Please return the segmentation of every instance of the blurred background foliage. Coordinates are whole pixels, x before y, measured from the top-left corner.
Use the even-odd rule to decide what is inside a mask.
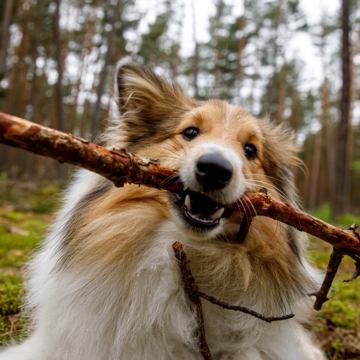
[[[360,58],[359,50],[360,22],[358,0],[349,0],[350,18],[349,46],[344,48],[342,40],[342,4],[340,0],[337,13],[328,15],[325,4],[319,23],[309,22],[300,0],[238,0],[213,0],[209,3],[213,9],[208,18],[206,41],[198,36],[199,0],[55,0],[5,0],[0,3],[0,110],[42,124],[91,139],[107,124],[107,119],[114,115],[114,71],[119,60],[126,59],[146,64],[178,80],[190,94],[200,99],[212,97],[223,99],[242,106],[255,115],[261,117],[269,116],[274,122],[288,126],[296,133],[306,171],[293,169],[295,179],[306,209],[314,210],[327,203],[331,205],[333,219],[346,213],[360,214],[360,193],[356,185],[360,178],[360,96],[358,87]],[[0,145],[0,170],[2,177],[27,180],[50,179],[66,179],[68,168],[42,158]],[[317,50],[317,55],[308,53],[309,62],[320,60],[321,66],[316,82],[308,80],[309,68],[297,51],[290,51],[295,39],[302,39],[306,33]],[[346,134],[339,132],[342,115],[342,61],[345,50],[349,51],[348,70],[351,76],[346,80],[349,96]],[[241,12],[233,10],[240,4]]]
[[[358,0],[339,0],[337,13],[329,15],[325,6],[320,22],[309,21],[300,0],[207,0],[187,0],[1,0],[0,5],[0,111],[94,140],[99,131],[107,125],[107,119],[117,113],[113,99],[115,67],[120,59],[133,60],[153,67],[160,73],[174,77],[193,96],[199,99],[214,97],[242,106],[257,117],[269,116],[276,124],[284,124],[296,134],[306,170],[292,169],[304,207],[315,216],[347,229],[353,222],[360,223],[360,134],[360,89],[358,85],[360,74],[360,12]],[[51,160],[0,145],[0,341],[25,336],[26,314],[19,315],[20,298],[22,294],[22,264],[41,241],[45,229],[58,205],[58,194],[65,183],[70,169]],[[360,359],[359,333],[360,309],[359,303],[360,285],[355,281],[349,284],[336,283],[331,296],[332,301],[327,302],[316,321],[310,325],[330,359]],[[330,252],[329,246],[312,240],[309,255],[316,266],[325,269]],[[303,39],[305,33],[316,49],[316,55],[291,51],[294,41]],[[212,10],[208,19],[205,37],[198,34],[201,6],[211,6]],[[340,271],[340,280],[348,278],[353,269],[351,261],[346,260]],[[309,80],[309,62],[320,62],[316,81]],[[346,22],[351,26],[347,34],[349,45],[344,45],[344,26]],[[345,20],[343,9],[347,2],[351,15]],[[348,89],[348,96],[344,103],[344,89]],[[241,12],[233,10],[240,4]],[[345,123],[346,131],[339,131]],[[344,71],[351,75],[344,78]]]

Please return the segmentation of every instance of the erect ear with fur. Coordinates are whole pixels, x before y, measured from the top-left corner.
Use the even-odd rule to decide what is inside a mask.
[[[119,109],[122,116],[122,126],[129,151],[135,151],[140,148],[155,143],[160,142],[171,136],[185,112],[196,106],[195,101],[185,94],[177,84],[171,83],[148,68],[134,63],[130,63],[120,66],[117,75],[118,99]]]
[[[292,168],[301,165],[302,163],[298,156],[300,148],[296,143],[294,134],[283,126],[276,126],[267,120],[263,120],[261,125],[264,137],[263,158],[263,164],[266,174],[271,177],[272,181],[277,188],[281,190],[283,194],[280,194],[286,202],[292,201],[296,207],[297,197],[293,179]]]

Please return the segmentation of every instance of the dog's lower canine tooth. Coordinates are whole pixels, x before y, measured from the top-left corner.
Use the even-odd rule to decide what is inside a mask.
[[[185,200],[185,204],[186,206],[188,211],[190,212],[192,210],[191,205],[190,196],[188,195],[186,195]]]
[[[219,209],[213,214],[210,214],[210,218],[213,220],[215,220],[221,217],[224,212],[225,209],[223,207]]]

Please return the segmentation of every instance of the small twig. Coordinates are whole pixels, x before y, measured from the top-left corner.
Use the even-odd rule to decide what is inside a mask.
[[[276,321],[287,320],[294,317],[295,316],[293,313],[286,315],[278,317],[267,317],[263,315],[245,307],[239,306],[234,306],[219,300],[213,297],[201,292],[199,292],[200,297],[204,298],[210,302],[226,309],[237,311],[239,311],[250,315],[269,323]]]
[[[141,184],[156,188],[163,188],[169,191],[180,191],[183,185],[177,184],[176,171],[160,166],[158,160],[142,158],[127,152],[125,149],[117,148],[110,150],[100,146],[93,144],[86,140],[74,135],[65,133],[13,116],[6,114],[0,112],[0,143],[16,147],[41,155],[52,158],[62,163],[66,163],[87,169],[105,177],[117,186],[122,186],[126,183]]]
[[[327,295],[330,289],[335,276],[344,254],[340,251],[333,247],[333,251],[330,258],[325,278],[319,291],[310,295],[316,295],[316,300],[314,306],[314,310],[320,310],[324,302],[328,301]]]
[[[199,348],[200,352],[205,360],[213,360],[211,353],[206,342],[204,324],[204,320],[200,297],[199,295],[198,288],[196,285],[189,266],[189,262],[187,259],[186,254],[182,247],[182,243],[177,242],[172,245],[175,256],[179,263],[185,292],[189,299],[195,306],[196,316],[198,323],[196,334],[198,338],[199,342]]]
[[[242,244],[245,240],[248,234],[253,218],[256,214],[251,214],[244,213],[243,216],[239,231],[238,232],[235,238],[235,243],[240,244]],[[266,187],[262,187],[259,191],[259,193],[264,193],[267,197],[268,193]]]
[[[4,337],[5,336],[10,335],[14,332],[12,331],[8,332],[7,332],[0,335],[0,337]]]
[[[290,314],[278,317],[267,317],[248,308],[240,306],[233,306],[231,305],[199,291],[189,266],[190,261],[187,260],[187,257],[181,243],[177,242],[172,245],[175,256],[178,261],[182,277],[185,292],[189,299],[195,305],[196,317],[198,322],[198,326],[196,331],[196,335],[199,341],[199,350],[205,360],[211,360],[213,359],[208,346],[206,342],[204,324],[204,319],[200,297],[223,308],[242,312],[253,316],[269,323],[276,321],[287,320],[295,316],[294,314]]]
[[[126,183],[132,183],[184,194],[183,185],[179,180],[178,172],[161,166],[157,160],[151,159],[144,159],[118,148],[110,150],[94,144],[77,136],[60,132],[35,123],[6,114],[0,112],[0,143],[16,147],[41,155],[55,159],[61,163],[67,163],[87,169],[105,177],[117,186],[122,186]],[[357,226],[353,224],[349,230],[343,230],[315,218],[291,206],[285,202],[274,199],[267,192],[265,188],[256,193],[248,193],[236,202],[225,206],[229,211],[239,211],[239,205],[248,207],[250,211],[243,218],[242,225],[237,236],[237,243],[243,242],[249,230],[252,216],[265,216],[284,223],[302,231],[306,232],[327,242],[337,249],[337,254],[348,255],[355,259],[356,265],[356,270],[351,280],[360,275],[360,237],[356,230]],[[326,299],[326,294],[330,288],[337,269],[333,270],[334,259],[330,259],[327,276],[320,291],[316,307],[320,307]],[[325,288],[329,287],[324,296]]]
[[[87,169],[105,177],[117,186],[121,186],[126,183],[138,184],[184,194],[183,185],[179,180],[177,171],[163,167],[158,162],[151,159],[144,159],[129,153],[124,149],[116,149],[110,150],[91,143],[74,135],[63,133],[29,121],[6,114],[0,112],[0,143],[23,149],[38,154]],[[360,239],[355,231],[339,229],[297,209],[284,202],[272,198],[265,192],[248,193],[234,204],[229,204],[224,207],[231,211],[239,211],[239,205],[247,206],[250,210],[251,216],[265,216],[280,221],[319,238],[329,243],[336,248],[349,250],[354,254],[360,256]]]
[[[252,222],[253,218],[252,216],[248,217],[247,214],[244,213],[239,231],[236,236],[236,243],[241,244],[245,241],[246,238],[249,231],[250,226]]]

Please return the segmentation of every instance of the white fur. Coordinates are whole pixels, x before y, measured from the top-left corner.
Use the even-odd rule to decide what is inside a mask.
[[[234,171],[231,181],[227,186],[219,191],[210,191],[206,192],[206,196],[220,203],[227,204],[233,203],[242,196],[245,190],[244,180],[244,176],[242,171],[243,163],[239,156],[234,151],[227,147],[214,143],[206,142],[192,148],[191,152],[187,155],[186,159],[180,159],[178,165],[180,176],[184,185],[192,190],[200,192],[202,190],[201,186],[196,180],[194,171],[195,165],[200,156],[207,154],[216,154],[221,156],[230,162],[233,167]]]
[[[188,307],[181,285],[178,267],[172,252],[171,245],[176,241],[186,241],[181,234],[177,232],[172,221],[166,221],[159,228],[146,251],[138,269],[132,273],[115,268],[98,277],[91,273],[79,275],[66,270],[62,272],[54,271],[54,267],[58,259],[58,251],[61,239],[58,229],[62,227],[80,198],[88,192],[98,181],[98,177],[85,171],[79,171],[76,180],[67,193],[64,205],[41,251],[30,265],[29,299],[28,306],[34,310],[35,332],[20,346],[11,347],[0,355],[0,360],[120,360],[137,360],[202,359],[197,350],[193,334],[195,323],[194,317]],[[321,354],[313,348],[302,328],[296,320],[267,324],[248,315],[225,310],[204,301],[203,305],[206,322],[206,334],[212,352],[217,359],[250,360],[280,359],[284,360],[321,359]],[[128,285],[134,283],[134,276],[137,280],[129,298]],[[240,329],[244,336],[238,339]]]

